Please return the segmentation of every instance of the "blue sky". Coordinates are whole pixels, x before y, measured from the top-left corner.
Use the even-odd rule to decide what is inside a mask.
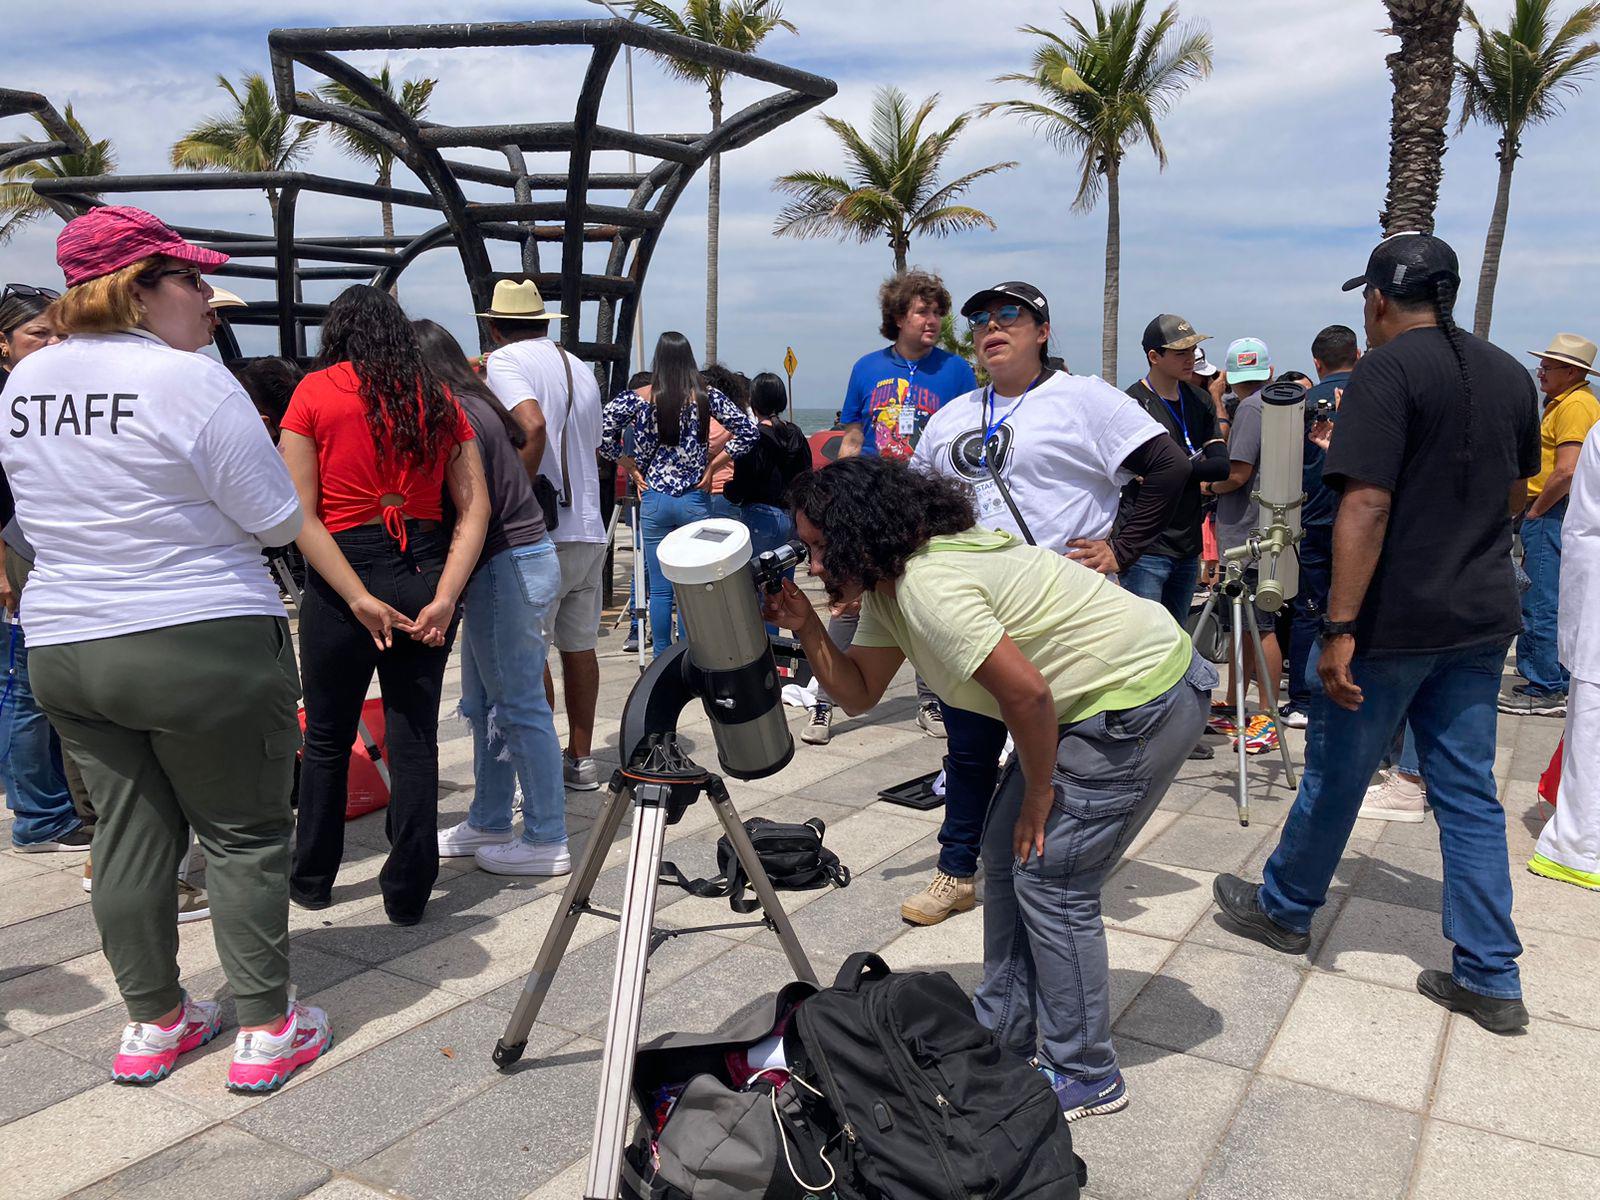
[[[1162,123],[1170,164],[1160,173],[1146,147],[1133,149],[1124,172],[1120,385],[1139,374],[1138,333],[1156,311],[1178,311],[1216,338],[1215,358],[1233,336],[1264,337],[1281,367],[1308,369],[1310,338],[1332,321],[1360,327],[1359,299],[1338,293],[1374,243],[1386,179],[1390,87],[1383,59],[1397,44],[1378,32],[1386,17],[1378,0],[1182,0],[1181,15],[1210,27],[1217,67]],[[584,0],[507,3],[204,3],[150,0],[141,5],[65,0],[8,28],[1,82],[71,102],[93,133],[114,139],[124,172],[163,171],[170,142],[219,102],[215,75],[267,69],[266,31],[278,26],[603,16]],[[787,344],[798,352],[797,404],[836,407],[853,359],[878,345],[875,289],[892,264],[888,246],[774,239],[769,231],[782,199],[769,187],[774,176],[799,167],[837,168],[840,160],[833,138],[812,113],[723,160],[721,357],[746,372],[777,368]],[[956,297],[1003,278],[1031,279],[1051,296],[1056,345],[1076,371],[1098,371],[1105,212],[1072,213],[1075,167],[1012,119],[976,121],[949,160],[951,174],[1012,158],[1019,168],[978,184],[968,199],[994,216],[999,230],[913,244],[912,263],[941,271]],[[823,111],[864,122],[874,88],[892,82],[916,99],[938,92],[946,120],[982,101],[1014,94],[991,79],[1026,64],[1025,24],[1060,25],[1061,4],[791,0],[784,8],[799,34],[775,33],[765,55],[837,79],[840,93]],[[1517,353],[1543,346],[1556,330],[1600,334],[1595,282],[1600,250],[1592,233],[1600,167],[1578,131],[1600,127],[1600,84],[1594,85],[1557,124],[1530,132],[1516,178],[1492,339]],[[396,74],[439,77],[433,114],[449,124],[568,118],[584,60],[578,51],[397,52],[387,57]],[[675,327],[703,344],[705,185],[702,173],[673,213],[651,267],[644,295],[647,341]],[[1465,279],[1460,314],[1468,324],[1496,174],[1493,134],[1475,127],[1450,142],[1437,231],[1458,249]],[[416,315],[434,317],[470,337],[467,291],[453,250],[432,253],[405,275],[400,298]],[[635,64],[640,129],[651,133],[705,128],[705,97],[641,57]],[[266,205],[257,195],[133,198],[176,222],[264,231]],[[0,250],[4,279],[55,282],[52,220],[25,232]],[[356,202],[304,200],[303,228],[316,233],[377,232],[377,208]],[[324,138],[306,166],[330,174],[365,177]],[[623,70],[617,66],[602,105],[602,120],[624,125]],[[763,96],[763,86],[739,84],[729,107]],[[1510,0],[1490,0],[1479,13],[1498,22]],[[401,232],[423,228],[425,217],[400,212]],[[597,156],[598,169],[623,169],[623,155]],[[384,56],[356,60],[376,70]]]

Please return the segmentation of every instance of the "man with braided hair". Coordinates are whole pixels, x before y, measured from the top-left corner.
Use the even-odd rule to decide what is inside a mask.
[[[1416,983],[1423,995],[1499,1034],[1525,1027],[1505,825],[1493,775],[1498,689],[1508,647],[1522,622],[1511,560],[1511,517],[1525,506],[1527,480],[1540,468],[1540,437],[1532,380],[1510,355],[1456,327],[1452,311],[1460,280],[1456,255],[1444,241],[1428,235],[1398,233],[1376,247],[1363,274],[1344,286],[1363,289],[1368,352],[1356,365],[1344,390],[1336,433],[1329,442],[1323,480],[1343,495],[1334,528],[1331,588],[1319,644],[1311,659],[1317,673],[1301,788],[1259,885],[1225,873],[1214,881],[1214,897],[1235,931],[1283,952],[1306,953],[1313,915],[1323,904],[1370,779],[1403,717],[1410,720],[1438,829],[1444,862],[1443,933],[1455,943],[1452,971],[1423,970]]]

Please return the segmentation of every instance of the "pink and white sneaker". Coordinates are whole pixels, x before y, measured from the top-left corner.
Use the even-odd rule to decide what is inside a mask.
[[[331,1044],[331,1030],[324,1010],[296,1001],[291,993],[287,1025],[276,1035],[260,1030],[238,1033],[227,1081],[228,1090],[249,1093],[271,1092],[282,1086],[294,1072],[316,1060]]]
[[[162,1027],[152,1023],[131,1022],[125,1026],[119,1051],[114,1061],[112,1074],[113,1082],[134,1085],[152,1085],[170,1074],[179,1056],[203,1046],[215,1037],[220,1028],[219,1004],[213,1002],[192,1000],[185,991],[180,1018],[172,1027]]]

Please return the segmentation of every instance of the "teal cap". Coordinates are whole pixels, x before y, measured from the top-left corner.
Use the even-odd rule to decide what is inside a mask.
[[[1272,362],[1269,349],[1261,339],[1247,337],[1233,341],[1228,347],[1225,369],[1228,383],[1262,381],[1270,379],[1272,375]]]

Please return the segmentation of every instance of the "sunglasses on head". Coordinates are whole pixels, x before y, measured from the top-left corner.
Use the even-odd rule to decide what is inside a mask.
[[[975,331],[982,330],[992,322],[1002,329],[1010,329],[1026,311],[1023,306],[1013,304],[1002,306],[992,311],[984,310],[972,313],[968,318],[970,328]]]
[[[60,298],[60,293],[52,289],[25,284],[12,283],[4,285],[4,290],[0,294],[0,301],[15,295],[22,298],[52,301]]]

